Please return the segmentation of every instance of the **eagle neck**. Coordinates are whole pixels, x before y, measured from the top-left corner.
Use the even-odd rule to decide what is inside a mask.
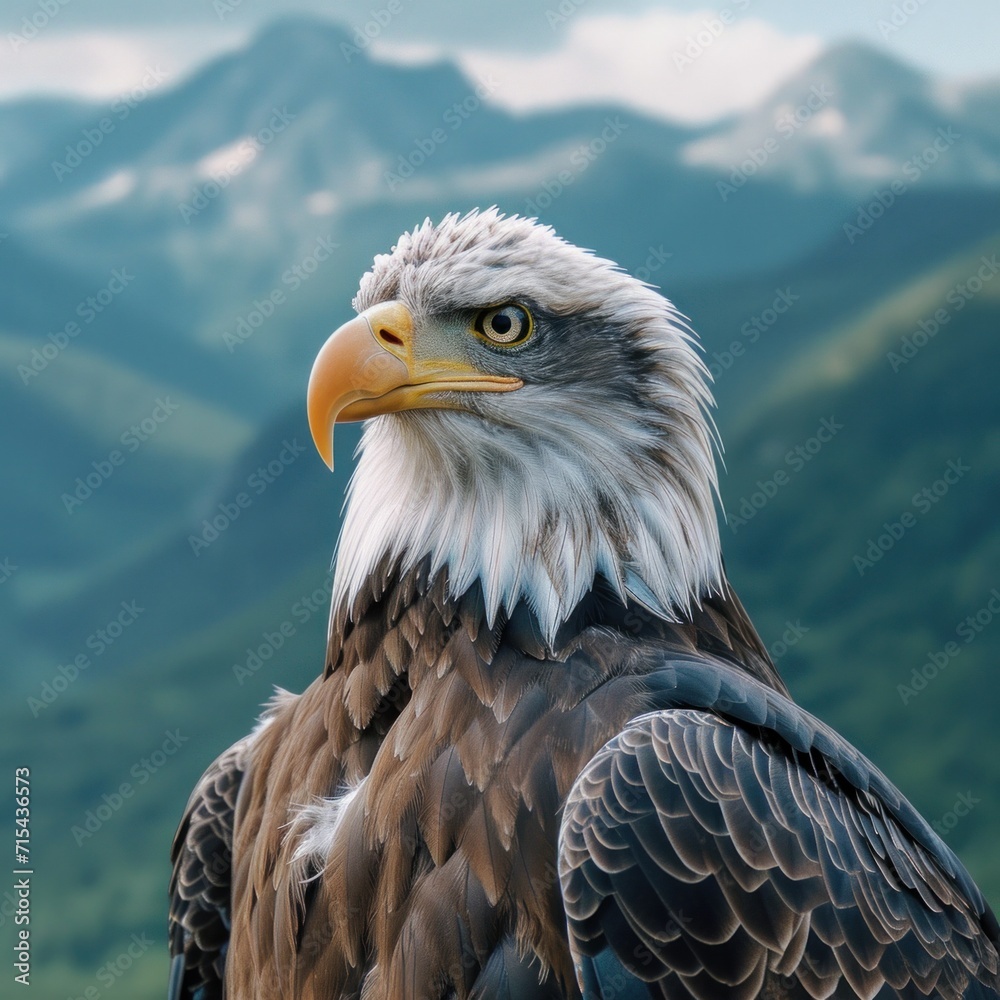
[[[622,602],[637,598],[669,620],[684,621],[705,596],[722,591],[723,580],[714,498],[714,466],[683,459],[683,477],[670,474],[678,456],[661,453],[675,444],[637,424],[631,437],[619,435],[611,445],[604,430],[568,414],[565,435],[541,440],[507,428],[500,434],[489,423],[446,411],[426,411],[371,420],[365,429],[362,451],[352,482],[338,551],[334,589],[334,613],[349,611],[369,588],[372,576],[397,565],[403,575],[426,559],[430,576],[445,571],[449,596],[457,599],[479,585],[487,625],[524,602],[536,616],[543,637],[550,643],[598,578],[605,579]]]

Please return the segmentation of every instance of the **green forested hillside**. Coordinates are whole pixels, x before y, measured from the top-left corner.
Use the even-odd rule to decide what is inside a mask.
[[[995,390],[1000,324],[1000,271],[994,267],[1000,235],[905,283],[855,321],[818,337],[813,348],[761,385],[758,395],[743,411],[721,415],[729,470],[722,489],[731,520],[724,532],[732,575],[767,641],[779,644],[788,619],[809,629],[779,661],[796,696],[864,749],[897,782],[931,821],[944,816],[963,792],[981,800],[974,813],[948,832],[947,842],[963,857],[992,899],[1000,898],[1000,862],[993,848],[1000,810],[995,794],[1000,738],[993,723],[1000,705],[996,676],[1000,646],[1000,531],[996,516],[1000,484],[1000,398]],[[816,437],[824,420],[836,422],[834,432]]]

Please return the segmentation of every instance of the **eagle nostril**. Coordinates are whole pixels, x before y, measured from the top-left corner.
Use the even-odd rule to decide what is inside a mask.
[[[380,327],[379,336],[385,342],[398,346],[403,346],[403,342],[402,339],[390,331]]]

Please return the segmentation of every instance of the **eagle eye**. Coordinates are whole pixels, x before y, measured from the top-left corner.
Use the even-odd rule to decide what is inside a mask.
[[[474,325],[475,331],[491,343],[506,346],[514,346],[526,341],[532,332],[533,325],[530,313],[522,306],[516,303],[510,303],[484,310],[477,315]]]

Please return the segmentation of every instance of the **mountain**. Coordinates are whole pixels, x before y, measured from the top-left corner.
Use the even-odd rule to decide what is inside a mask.
[[[757,109],[708,131],[685,146],[681,157],[690,165],[716,168],[729,174],[720,184],[720,195],[734,197],[752,176],[780,179],[803,193],[834,186],[864,199],[886,183],[905,190],[961,186],[995,187],[1000,181],[1000,140],[995,123],[996,94],[985,87],[956,91],[866,45],[848,41],[830,49],[780,87]],[[992,124],[988,110],[992,98],[994,113]]]
[[[303,394],[313,356],[331,329],[345,319],[359,276],[401,231],[426,217],[494,202],[511,211],[537,211],[564,235],[662,287],[698,330],[712,371],[726,456],[723,539],[731,576],[797,697],[863,747],[933,820],[945,818],[960,793],[980,799],[975,815],[946,833],[996,903],[1000,877],[991,838],[1000,816],[991,796],[996,704],[991,674],[1000,652],[1000,628],[988,608],[1000,543],[993,510],[1000,472],[996,392],[1000,287],[992,264],[1000,250],[1000,84],[947,85],[859,43],[837,45],[747,113],[699,128],[681,128],[608,106],[516,117],[482,101],[452,65],[393,66],[341,48],[350,36],[327,23],[292,18],[181,81],[153,79],[131,108],[38,99],[0,105],[0,125],[20,138],[0,151],[0,264],[7,279],[0,323],[0,381],[9,487],[1,492],[0,615],[10,662],[3,753],[45,775],[46,797],[32,832],[50,867],[36,899],[40,920],[38,983],[53,997],[108,987],[99,974],[140,932],[154,942],[128,972],[128,996],[161,996],[164,979],[163,896],[171,831],[191,785],[210,759],[245,731],[275,683],[299,691],[321,668],[334,543],[358,428],[339,428],[334,476],[313,455],[305,424]],[[177,744],[154,774],[140,764],[174,732]],[[869,210],[894,179],[906,183],[890,204]],[[961,136],[933,157],[923,153],[951,129]],[[756,168],[735,185],[732,173],[748,156]],[[968,644],[958,630],[970,614],[979,629]],[[914,523],[896,540],[892,529],[909,512]],[[135,793],[110,808],[123,781]],[[962,652],[937,667],[950,641]]]
[[[342,52],[349,37],[333,25],[295,19],[275,25],[244,50],[225,56],[174,87],[154,82],[135,108],[92,106],[81,127],[57,128],[70,111],[41,115],[38,132],[0,190],[0,216],[28,245],[8,323],[29,332],[60,328],[117,267],[136,275],[133,290],[110,310],[91,348],[157,375],[168,371],[186,389],[207,392],[245,416],[277,412],[296,398],[316,341],[338,318],[326,312],[331,302],[348,302],[357,276],[389,237],[429,215],[496,202],[509,211],[540,212],[570,238],[585,242],[599,234],[603,251],[634,270],[662,248],[670,264],[651,277],[678,282],[754,275],[764,268],[791,266],[858,214],[859,203],[938,138],[938,128],[955,128],[962,136],[909,186],[905,200],[961,193],[955,211],[963,214],[971,189],[995,195],[1000,182],[1000,152],[995,135],[959,113],[945,114],[931,81],[862,45],[836,48],[783,87],[761,108],[735,120],[700,129],[679,128],[609,107],[514,117],[477,98],[475,86],[449,65],[397,66]],[[728,193],[733,165],[776,136],[781,143],[756,174]],[[813,88],[827,88],[835,97],[786,138],[775,127],[809,100]],[[192,366],[171,349],[180,338],[199,355]],[[139,297],[144,306],[142,335],[128,306]],[[274,294],[282,301],[264,317],[259,305]],[[47,282],[53,270],[71,272],[69,281]],[[237,328],[251,334],[233,345]]]

